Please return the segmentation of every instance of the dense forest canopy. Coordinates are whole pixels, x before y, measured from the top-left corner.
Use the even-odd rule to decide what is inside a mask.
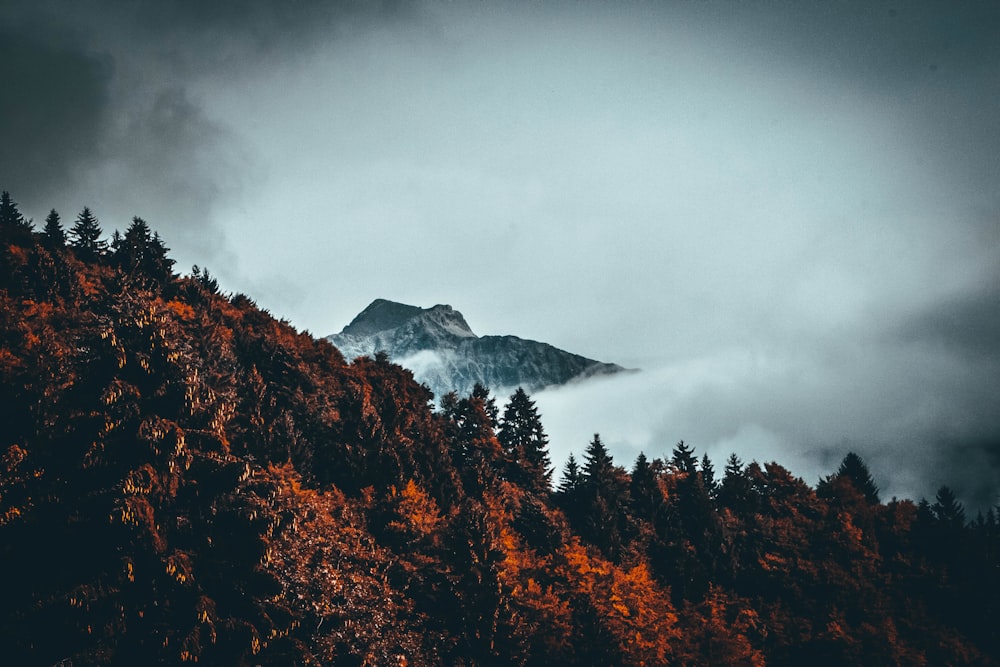
[[[0,604],[0,651],[8,664],[431,665],[988,665],[1000,663],[997,602],[1000,591],[1000,531],[995,510],[969,518],[952,489],[942,486],[933,501],[883,500],[863,459],[847,451],[839,468],[812,487],[775,462],[743,462],[735,452],[721,467],[681,440],[662,458],[640,457],[623,468],[596,434],[554,479],[542,417],[525,391],[501,399],[479,386],[469,396],[445,395],[436,410],[431,392],[383,355],[347,362],[335,347],[270,316],[244,294],[224,295],[207,269],[178,276],[163,240],[140,217],[108,240],[95,213],[84,207],[67,232],[56,210],[37,231],[6,191],[0,200],[0,401],[0,568],[8,575]]]

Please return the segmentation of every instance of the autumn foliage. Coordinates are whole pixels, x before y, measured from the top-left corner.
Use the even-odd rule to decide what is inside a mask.
[[[194,663],[228,665],[990,665],[999,663],[1000,528],[992,511],[971,522],[946,486],[932,502],[882,501],[861,459],[849,454],[840,468],[813,488],[774,462],[744,464],[734,454],[720,474],[682,442],[662,459],[640,458],[630,472],[615,463],[597,436],[553,492],[544,432],[530,397],[519,391],[502,412],[487,390],[439,398],[383,356],[347,361],[334,347],[277,320],[244,295],[223,295],[206,270],[178,276],[161,241],[140,219],[109,244],[99,242],[89,209],[74,244],[58,234],[58,216],[40,233],[12,214],[0,228],[0,568],[0,651],[4,664],[130,665]]]

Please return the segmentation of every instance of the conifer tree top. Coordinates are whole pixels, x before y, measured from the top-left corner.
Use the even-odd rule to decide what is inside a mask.
[[[879,503],[879,490],[873,479],[867,466],[858,454],[850,452],[844,457],[835,476],[848,478],[859,492],[865,497],[868,502],[875,504]]]

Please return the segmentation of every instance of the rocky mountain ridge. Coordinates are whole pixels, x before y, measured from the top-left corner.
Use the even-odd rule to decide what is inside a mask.
[[[349,359],[384,351],[394,361],[414,372],[416,379],[430,387],[438,397],[452,390],[466,396],[478,382],[498,394],[520,386],[530,392],[594,376],[620,372],[627,370],[616,364],[600,362],[559,349],[549,344],[508,335],[476,336],[461,313],[448,304],[424,308],[377,298],[339,333],[326,337]]]

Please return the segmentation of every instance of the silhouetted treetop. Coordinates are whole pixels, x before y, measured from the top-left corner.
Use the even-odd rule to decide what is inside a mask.
[[[964,506],[959,502],[950,487],[943,485],[939,489],[936,495],[936,501],[931,507],[936,518],[942,524],[950,528],[961,528],[965,526],[966,519]]]
[[[507,403],[500,421],[497,436],[509,461],[512,480],[537,494],[545,494],[550,490],[552,469],[548,453],[548,440],[534,402],[528,396],[522,388],[518,388]]]
[[[43,233],[47,243],[51,247],[61,247],[65,245],[67,238],[66,233],[61,223],[60,217],[56,210],[52,209],[46,218]]]
[[[677,443],[672,452],[671,463],[678,471],[692,474],[696,472],[697,468],[697,457],[695,456],[693,448],[690,447],[682,440]]]
[[[207,268],[202,269],[197,265],[193,265],[192,270],[192,277],[205,289],[211,294],[219,294],[219,282],[212,276]],[[238,295],[247,298],[245,295]]]
[[[613,458],[602,441],[599,434],[595,434],[585,451],[583,473],[588,483],[597,484],[610,477],[614,468]]]
[[[571,452],[568,456],[561,475],[560,481],[557,488],[557,493],[563,495],[569,495],[576,491],[579,487],[582,477],[580,469],[574,454]]]
[[[850,451],[844,458],[834,476],[849,480],[858,492],[862,494],[869,503],[879,504],[879,490],[873,479],[867,466],[859,455]]]
[[[78,215],[74,224],[70,231],[71,245],[84,260],[92,260],[103,254],[107,247],[107,243],[101,239],[103,232],[97,219],[88,207],[84,207]]]
[[[33,224],[22,215],[17,205],[6,190],[0,193],[0,228],[19,229],[26,231],[31,231]]]

